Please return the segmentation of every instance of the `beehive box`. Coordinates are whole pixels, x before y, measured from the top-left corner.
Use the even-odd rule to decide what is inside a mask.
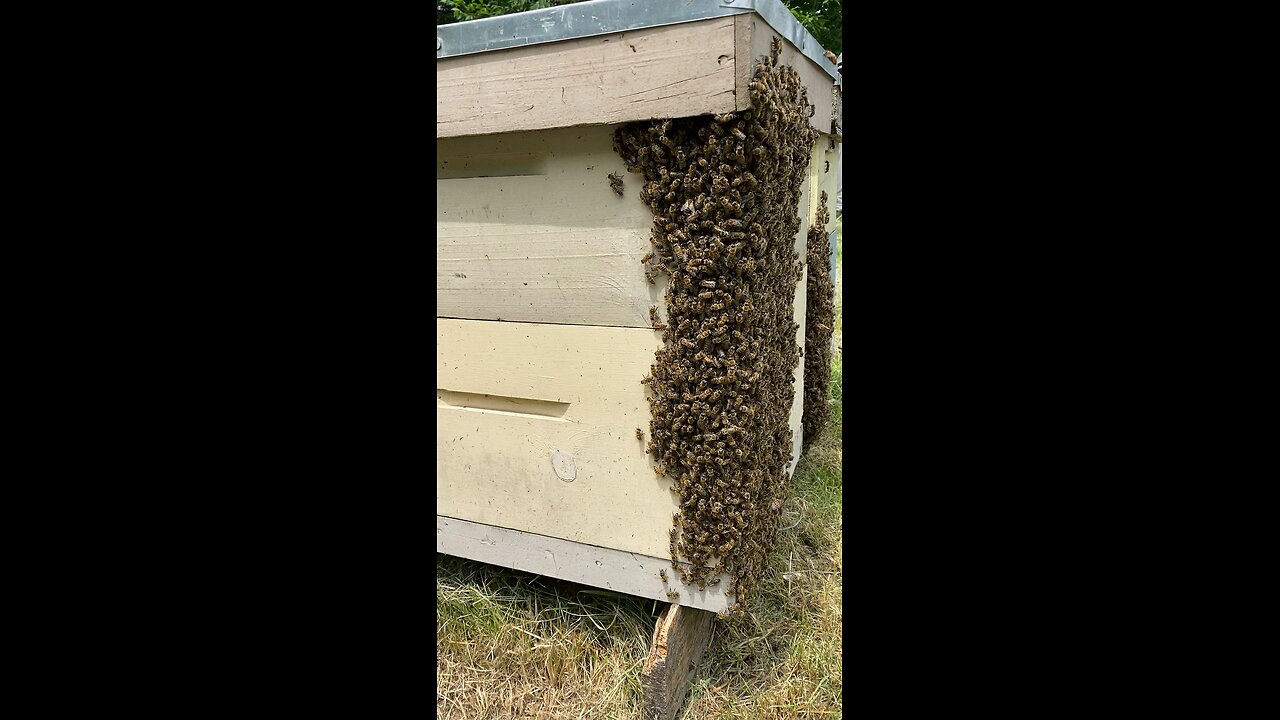
[[[643,379],[665,339],[649,318],[654,305],[665,322],[665,275],[648,282],[642,260],[650,251],[654,213],[638,196],[643,181],[614,149],[613,134],[623,123],[748,111],[753,63],[782,39],[778,62],[795,69],[815,107],[810,123],[819,133],[801,189],[795,250],[804,259],[806,236],[818,210],[820,191],[834,197],[837,152],[831,134],[835,68],[778,0],[638,3],[621,0],[596,1],[437,28],[437,551],[664,601],[676,590],[681,604],[713,611],[726,610],[736,599],[720,585],[702,589],[670,579],[669,533],[679,501],[645,449],[651,417]],[[793,470],[801,449],[803,368],[798,364],[790,418]],[[804,346],[805,276],[795,293],[796,343]],[[623,179],[621,196],[609,176]]]

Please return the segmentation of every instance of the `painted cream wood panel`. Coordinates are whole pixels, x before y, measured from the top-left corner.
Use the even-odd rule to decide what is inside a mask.
[[[668,530],[678,503],[667,479],[656,476],[643,442],[634,436],[638,427],[648,436],[649,408],[640,379],[649,371],[661,336],[652,330],[444,319],[437,319],[437,514],[656,557],[669,556]]]
[[[787,470],[789,474],[794,472],[801,454],[803,434],[804,359],[802,354],[794,371],[795,380],[793,386],[794,395],[789,418],[789,425],[792,430],[793,449],[791,462]],[[805,344],[805,325],[807,313],[807,274],[809,270],[805,267],[796,291],[794,311],[794,319],[798,327],[796,334],[796,342],[803,349]],[[800,248],[800,258],[804,257],[805,242],[802,238],[799,242]]]
[[[486,134],[730,112],[735,108],[734,17],[722,17],[688,23],[447,58],[436,62],[436,100],[437,138]]]
[[[436,207],[437,315],[443,317],[626,327],[649,327],[649,307],[663,305],[664,275],[649,284],[640,261],[650,250],[652,212],[638,199],[643,176],[627,172],[623,160],[612,150],[613,125],[439,140],[437,144],[437,203]],[[610,186],[609,173],[623,177],[623,194],[620,198]]]

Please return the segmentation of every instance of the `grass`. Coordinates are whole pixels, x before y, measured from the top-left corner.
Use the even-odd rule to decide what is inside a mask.
[[[534,720],[597,719],[639,720],[641,703],[641,672],[660,607],[654,602],[437,554],[437,717],[461,720],[509,718]],[[680,717],[686,720],[771,720],[842,717],[842,410],[842,297],[837,282],[832,384],[834,406],[830,425],[798,465],[771,566],[741,617],[716,622],[712,643],[695,673],[688,702]],[[837,269],[842,266],[842,229],[837,221]]]

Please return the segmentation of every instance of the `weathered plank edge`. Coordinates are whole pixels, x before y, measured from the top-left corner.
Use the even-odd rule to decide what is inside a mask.
[[[568,39],[553,43],[525,45],[438,60],[436,64],[436,139],[641,121],[653,119],[726,113],[735,111],[735,67],[722,62],[734,60],[734,17],[719,16],[691,22]],[[635,73],[636,63],[643,61],[644,75]]]
[[[810,126],[822,133],[830,133],[834,81],[819,66],[806,56],[788,40],[776,33],[762,16],[753,12],[734,16],[734,36],[736,109],[740,111],[751,108],[749,84],[754,74],[755,63],[758,58],[769,54],[772,39],[777,36],[782,42],[779,64],[791,66],[797,73],[816,109],[810,120]]]
[[[736,598],[725,595],[724,589],[728,584],[728,576],[721,576],[720,584],[702,591],[695,586],[683,584],[670,568],[670,560],[606,548],[444,516],[436,515],[436,550],[440,553],[552,577],[668,603],[667,590],[680,592],[679,604],[711,612],[724,612]],[[658,574],[664,568],[670,582],[664,583]]]
[[[644,720],[673,720],[686,700],[693,672],[711,640],[714,617],[710,612],[671,604],[664,610],[656,622],[649,653],[642,670]]]

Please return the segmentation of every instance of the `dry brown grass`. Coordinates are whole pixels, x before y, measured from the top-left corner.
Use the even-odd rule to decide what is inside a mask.
[[[437,554],[437,716],[453,720],[506,719],[600,719],[639,720],[641,670],[660,607],[654,602]],[[784,510],[784,524],[767,573],[742,617],[716,622],[713,640],[695,675],[683,720],[776,720],[806,718],[839,718],[842,714],[842,472],[842,413],[838,405],[832,412],[832,425],[797,468],[794,491]],[[842,349],[833,354],[833,398],[842,396]],[[842,348],[842,298],[836,290],[836,347]]]

